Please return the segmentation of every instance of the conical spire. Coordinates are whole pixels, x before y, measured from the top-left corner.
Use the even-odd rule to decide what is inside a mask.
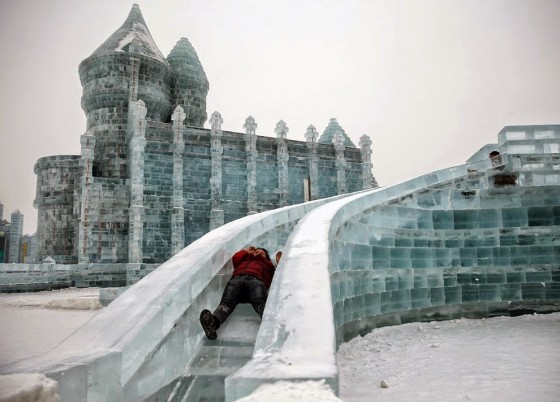
[[[185,124],[202,128],[207,118],[206,107],[206,98],[209,88],[209,82],[195,50],[188,39],[183,36],[173,48],[167,58],[173,72],[172,101],[172,105],[181,105],[184,109],[187,116]]]
[[[167,58],[169,63],[176,71],[189,73],[194,72],[197,74],[200,79],[207,80],[207,78],[201,63],[195,50],[191,43],[186,37],[182,37],[173,48]]]
[[[167,65],[167,61],[155,43],[142,15],[140,8],[137,4],[134,4],[127,18],[121,27],[110,36],[98,49],[93,52],[92,56],[98,54],[110,52],[127,52],[141,54],[158,60]]]
[[[341,131],[344,138],[344,147],[351,147],[356,148],[356,147],[348,136],[345,132],[343,128],[340,126],[335,118],[331,118],[328,125],[320,137],[317,142],[319,143],[332,144],[334,135],[337,131]]]

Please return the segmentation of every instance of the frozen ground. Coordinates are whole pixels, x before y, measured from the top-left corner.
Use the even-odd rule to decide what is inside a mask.
[[[340,373],[340,397],[344,402],[387,401],[473,401],[544,402],[560,400],[560,313],[547,315],[525,316],[514,318],[499,317],[483,320],[458,320],[443,322],[409,324],[378,329],[363,337],[358,337],[340,347],[338,354]],[[0,294],[0,366],[50,350],[97,312],[99,289],[74,289],[26,294]],[[282,401],[288,396],[293,401],[339,400],[321,383],[302,383],[297,385],[279,382],[273,386],[263,386],[256,395],[243,399],[249,402],[255,400]],[[43,376],[21,378],[0,376],[0,401],[9,391],[24,394],[40,387],[43,393],[52,393],[53,388]],[[389,387],[383,388],[382,381]]]
[[[90,288],[80,289],[72,288],[62,290],[31,293],[0,293],[0,366],[49,351],[75,330],[95,315],[100,307],[98,288]]]
[[[363,337],[358,337],[342,345],[337,353],[340,371],[340,398],[347,402],[378,401],[509,401],[540,401],[560,401],[560,313],[545,315],[495,318],[479,320],[464,319],[442,322],[408,324],[377,329]],[[389,388],[380,387],[383,380]]]

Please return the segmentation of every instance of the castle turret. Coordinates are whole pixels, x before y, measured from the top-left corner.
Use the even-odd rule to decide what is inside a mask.
[[[89,57],[80,63],[79,74],[83,89],[82,107],[87,117],[87,128],[96,138],[95,153],[94,176],[118,178],[126,178],[126,137],[129,102],[143,99],[147,109],[147,118],[167,123],[171,112],[171,70],[167,61],[157,47],[146,25],[139,7],[135,4],[121,27],[115,32]]]
[[[340,131],[342,138],[342,142],[345,147],[349,147],[356,148],[356,147],[344,130],[339,124],[335,118],[331,118],[328,125],[321,136],[319,138],[317,142],[327,144],[333,144],[333,140],[336,133]]]
[[[197,127],[202,127],[207,118],[206,105],[206,98],[209,88],[209,83],[201,63],[196,52],[188,39],[183,37],[177,43],[170,53],[167,59],[173,71],[172,88],[172,103],[175,108],[178,104],[184,109],[186,116],[185,124]]]

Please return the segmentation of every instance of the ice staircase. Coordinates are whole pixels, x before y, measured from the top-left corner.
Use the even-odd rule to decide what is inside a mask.
[[[529,311],[551,311],[560,307],[560,125],[505,127],[498,135],[499,144],[486,146],[466,164],[431,173],[393,186],[331,198],[249,216],[216,229],[192,244],[122,294],[115,301],[48,354],[0,368],[0,373],[42,372],[58,381],[63,401],[232,401],[252,393],[260,384],[278,381],[321,380],[338,390],[337,347],[341,342],[380,326],[407,322],[462,317],[483,317]],[[217,342],[206,341],[197,320],[201,309],[215,307],[231,271],[231,254],[250,244],[259,244],[273,251],[284,246],[284,255],[273,282],[262,323],[248,305],[238,309],[222,329]],[[501,156],[490,160],[487,156],[488,149],[499,149]]]
[[[224,381],[227,376],[231,375],[251,359],[259,326],[261,321],[250,305],[241,304],[218,331],[219,338],[215,341],[203,340],[197,352],[181,377],[167,386],[150,399],[155,400],[161,398],[169,402],[200,401],[225,401]]]

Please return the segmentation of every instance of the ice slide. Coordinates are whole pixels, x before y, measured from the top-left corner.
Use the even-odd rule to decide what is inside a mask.
[[[240,306],[220,331],[217,343],[206,340],[198,322],[198,316],[202,309],[216,306],[232,269],[230,259],[234,252],[251,244],[257,244],[273,251],[284,246],[293,228],[304,215],[314,208],[344,196],[339,196],[252,215],[227,224],[209,233],[187,247],[123,293],[113,302],[49,353],[0,368],[0,373],[41,372],[58,381],[62,401],[122,401],[162,400],[164,393],[171,400],[198,400],[198,394],[219,400],[224,397],[223,379],[243,365],[251,356],[260,320],[248,306]],[[215,387],[216,382],[221,383],[221,387]]]

